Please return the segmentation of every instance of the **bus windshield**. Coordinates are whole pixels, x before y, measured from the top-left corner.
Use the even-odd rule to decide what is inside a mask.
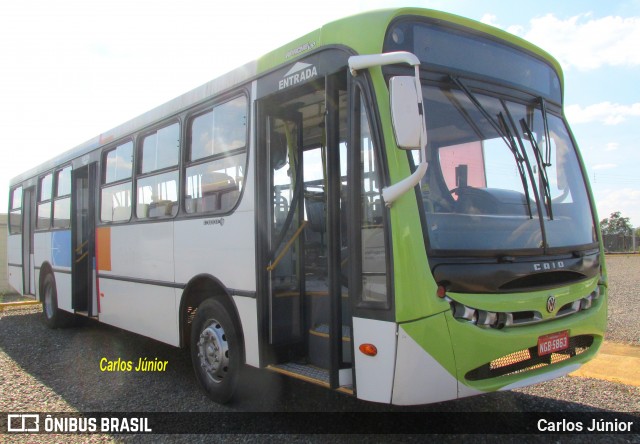
[[[461,82],[453,78],[450,84],[439,86],[428,85],[423,87],[429,139],[429,168],[421,184],[421,194],[425,210],[426,232],[430,250],[438,252],[464,251],[468,254],[544,254],[550,249],[580,250],[596,242],[595,231],[586,188],[574,145],[564,122],[559,116],[547,111],[541,98],[523,103],[483,94],[473,93]]]

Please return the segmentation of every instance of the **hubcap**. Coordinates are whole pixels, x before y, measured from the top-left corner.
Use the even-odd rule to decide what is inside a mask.
[[[45,290],[44,294],[45,293],[44,297],[45,301],[45,307],[47,318],[51,319],[52,318],[54,314],[53,301],[53,289],[51,285],[46,283]]]
[[[214,319],[210,319],[205,324],[206,326],[201,333],[198,342],[198,355],[201,366],[212,381],[218,383],[222,381],[228,371],[229,363],[229,351],[228,344],[224,330],[219,322]]]

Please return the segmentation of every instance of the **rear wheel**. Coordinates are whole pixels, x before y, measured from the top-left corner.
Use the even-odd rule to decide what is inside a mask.
[[[241,368],[242,348],[236,329],[231,317],[222,303],[214,299],[206,299],[198,308],[192,326],[190,345],[192,361],[198,381],[205,390],[210,398],[219,403],[227,403],[232,397],[236,387],[239,373]]]
[[[58,308],[57,293],[55,279],[52,273],[47,273],[42,282],[42,288],[43,311],[45,322],[49,328],[61,328],[70,326],[73,322],[73,315]]]

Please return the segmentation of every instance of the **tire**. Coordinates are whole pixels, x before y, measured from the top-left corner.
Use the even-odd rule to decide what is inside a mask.
[[[42,290],[43,312],[45,323],[50,329],[69,327],[73,322],[73,315],[58,308],[56,283],[52,273],[47,273],[42,282]]]
[[[197,379],[208,395],[213,401],[224,404],[230,401],[236,388],[242,364],[242,345],[235,325],[228,311],[217,299],[207,299],[201,303],[196,312],[192,325],[190,344],[192,362]]]

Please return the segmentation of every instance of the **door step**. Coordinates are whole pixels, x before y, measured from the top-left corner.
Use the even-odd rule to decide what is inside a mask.
[[[98,319],[98,317],[96,316],[89,315],[88,311],[75,311],[75,314],[80,316],[89,318],[94,319]]]
[[[275,364],[265,367],[269,370],[288,376],[318,385],[326,388],[330,388],[330,379],[328,370],[311,365],[292,363],[287,363],[283,364]],[[343,381],[343,377],[349,382],[335,390],[346,394],[353,395],[353,387],[351,383],[351,369],[342,369],[340,375],[340,380]]]
[[[329,378],[329,371],[315,366],[295,363],[287,363],[283,364],[275,364],[267,366],[269,370],[289,376],[319,385],[326,387],[330,387]]]

